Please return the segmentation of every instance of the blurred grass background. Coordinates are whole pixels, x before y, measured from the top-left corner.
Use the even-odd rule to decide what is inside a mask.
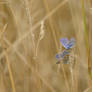
[[[87,54],[85,37],[83,20],[82,11],[81,0],[28,0],[0,0],[0,92],[92,92],[90,82],[90,78],[88,74],[88,58]],[[67,38],[75,37],[76,41],[76,45],[74,53],[76,56],[75,61],[75,65],[73,69],[72,75],[71,77],[70,67],[69,65],[65,65],[61,63],[58,65],[55,63],[57,62],[55,57],[56,53],[62,51],[62,46],[59,40],[63,37],[69,37]],[[92,5],[90,0],[84,0],[85,2],[85,8],[87,24],[88,31],[89,37],[90,56],[90,60],[92,60],[92,48],[91,50],[92,45],[91,40],[92,42],[92,29],[91,22],[92,18],[91,17],[92,11],[91,7]],[[45,28],[41,29],[41,27],[42,26]],[[43,25],[41,24],[43,21]],[[73,81],[72,79],[73,76]]]

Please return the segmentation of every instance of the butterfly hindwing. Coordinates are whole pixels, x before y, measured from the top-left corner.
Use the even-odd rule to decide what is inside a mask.
[[[64,50],[63,52],[56,54],[56,58],[59,62],[61,59],[63,60],[65,56],[69,54],[71,52],[68,50]]]

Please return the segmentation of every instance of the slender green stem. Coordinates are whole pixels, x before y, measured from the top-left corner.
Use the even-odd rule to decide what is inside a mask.
[[[88,31],[86,19],[85,8],[84,4],[84,0],[80,0],[82,1],[82,9],[83,21],[84,25],[85,37],[87,49],[89,48],[88,41]]]
[[[85,9],[84,0],[81,0],[82,8],[82,13],[83,19],[84,29],[85,35],[86,45],[88,58],[88,70],[90,77],[91,78],[92,78],[91,67],[90,54],[89,39],[88,38],[88,30],[87,26],[86,17]]]

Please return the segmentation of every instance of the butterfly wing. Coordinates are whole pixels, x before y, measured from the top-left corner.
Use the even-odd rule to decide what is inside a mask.
[[[68,50],[64,50],[63,52],[56,54],[56,59],[58,59],[65,58],[63,57],[67,55],[71,52]]]
[[[72,37],[69,43],[67,48],[70,49],[74,47],[75,43],[75,39],[73,38]]]
[[[68,38],[64,38],[60,39],[60,41],[65,48],[68,49],[68,45],[69,41]]]
[[[61,59],[65,59],[63,58],[70,53],[68,50],[64,50],[63,52],[56,54],[56,59],[58,60],[57,65],[58,63],[58,61],[59,63]]]
[[[56,54],[56,59],[60,59],[60,54]]]

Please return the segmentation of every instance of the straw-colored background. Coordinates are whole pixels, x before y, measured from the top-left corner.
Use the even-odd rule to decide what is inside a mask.
[[[84,33],[83,22],[81,12],[81,0],[3,0],[5,1],[0,0],[0,92],[91,92],[90,83],[90,79],[88,75],[88,70],[86,48],[85,44]],[[68,38],[74,37],[76,40],[75,52],[73,53],[76,55],[74,68],[73,69],[73,81],[72,79],[69,65],[65,65],[61,63],[58,66],[56,63],[56,59],[55,55],[60,51],[62,51],[62,46],[59,40],[63,37],[70,37]],[[85,7],[87,19],[87,23],[89,26],[90,42],[90,44],[92,40],[91,33],[92,35],[91,26],[91,7],[90,2],[85,2]],[[44,28],[45,29],[41,30],[41,24],[42,20],[44,23]],[[43,31],[42,35],[41,31]]]

